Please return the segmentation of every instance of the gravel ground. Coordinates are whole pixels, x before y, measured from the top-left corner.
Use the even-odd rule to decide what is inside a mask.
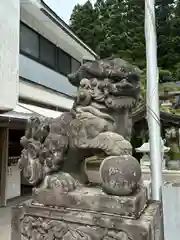
[[[8,207],[4,208],[0,208],[0,239],[3,240],[11,240],[11,207]]]

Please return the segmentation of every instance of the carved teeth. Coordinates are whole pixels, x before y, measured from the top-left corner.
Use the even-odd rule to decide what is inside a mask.
[[[135,101],[135,99],[131,98],[121,98],[117,100],[116,107],[121,107],[119,108],[124,107],[130,108],[131,107],[132,107]]]

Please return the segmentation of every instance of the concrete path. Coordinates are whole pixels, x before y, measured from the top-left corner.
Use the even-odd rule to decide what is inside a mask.
[[[23,196],[25,197],[20,197],[16,199],[12,200],[9,203],[8,201],[8,206],[3,208],[0,208],[0,240],[11,240],[11,207],[17,205],[26,200],[30,198],[30,196]]]
[[[8,207],[4,208],[0,208],[0,239],[3,240],[11,240],[11,207]]]

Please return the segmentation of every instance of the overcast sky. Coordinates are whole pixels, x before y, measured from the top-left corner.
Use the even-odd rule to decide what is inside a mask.
[[[44,0],[48,6],[52,8],[52,10],[56,12],[66,23],[69,23],[69,19],[71,15],[72,11],[74,7],[77,3],[82,4],[83,4],[88,0]],[[93,3],[94,0],[92,0]]]

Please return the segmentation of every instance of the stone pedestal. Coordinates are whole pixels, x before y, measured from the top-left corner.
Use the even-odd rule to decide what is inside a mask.
[[[124,197],[111,196],[106,194],[99,188],[83,188],[73,192],[65,194],[61,197],[51,192],[42,194],[35,196],[33,200],[25,202],[19,206],[13,208],[12,229],[12,236],[11,240],[94,240],[157,240],[161,239],[160,220],[161,216],[160,205],[156,202],[147,203],[146,188],[139,189],[137,193],[132,196]],[[52,201],[54,195],[54,202]]]
[[[76,209],[87,211],[106,212],[111,214],[117,214],[120,216],[132,218],[137,219],[145,208],[147,204],[147,189],[143,188],[139,189],[135,194],[128,196],[122,196],[120,197],[112,195],[108,195],[101,190],[102,189],[97,187],[91,188],[83,187],[71,192],[62,194],[55,193],[51,191],[44,191],[38,194],[33,194],[33,204],[42,204],[45,206],[52,206]]]

